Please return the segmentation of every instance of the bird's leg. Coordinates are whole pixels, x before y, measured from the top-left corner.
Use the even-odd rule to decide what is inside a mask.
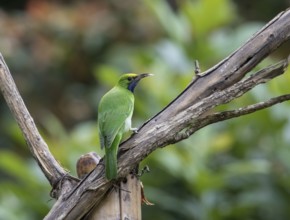
[[[132,128],[132,126],[129,130],[136,134],[138,133],[138,128]]]

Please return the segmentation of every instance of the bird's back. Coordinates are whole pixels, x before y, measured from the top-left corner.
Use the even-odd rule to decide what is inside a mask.
[[[128,117],[132,116],[134,104],[134,95],[128,90],[120,86],[116,86],[104,95],[99,104],[98,113],[98,123],[100,140],[101,144],[101,148],[106,147],[110,147],[118,132],[125,132],[123,131],[125,124],[125,122]]]

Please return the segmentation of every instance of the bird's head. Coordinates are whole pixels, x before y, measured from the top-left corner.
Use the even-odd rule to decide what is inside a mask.
[[[118,85],[131,91],[132,92],[134,92],[134,90],[139,81],[144,78],[150,76],[154,75],[152,74],[146,73],[138,74],[132,73],[128,73],[121,76],[118,82]]]

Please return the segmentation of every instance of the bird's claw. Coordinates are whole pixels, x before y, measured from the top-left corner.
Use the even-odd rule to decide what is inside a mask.
[[[136,134],[138,133],[138,128],[132,128],[129,130]]]
[[[135,174],[139,177],[140,177],[144,175],[145,173],[149,173],[150,171],[150,170],[148,165],[145,165],[141,171],[142,172]]]

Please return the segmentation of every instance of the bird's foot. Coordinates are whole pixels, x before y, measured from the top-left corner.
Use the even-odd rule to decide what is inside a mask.
[[[144,166],[146,167],[143,167],[141,171],[139,172],[141,173],[136,173],[136,176],[139,177],[143,176],[145,173],[149,173],[150,171],[149,166],[147,165]]]
[[[130,132],[131,131],[136,134],[138,133],[138,128],[130,128]]]

